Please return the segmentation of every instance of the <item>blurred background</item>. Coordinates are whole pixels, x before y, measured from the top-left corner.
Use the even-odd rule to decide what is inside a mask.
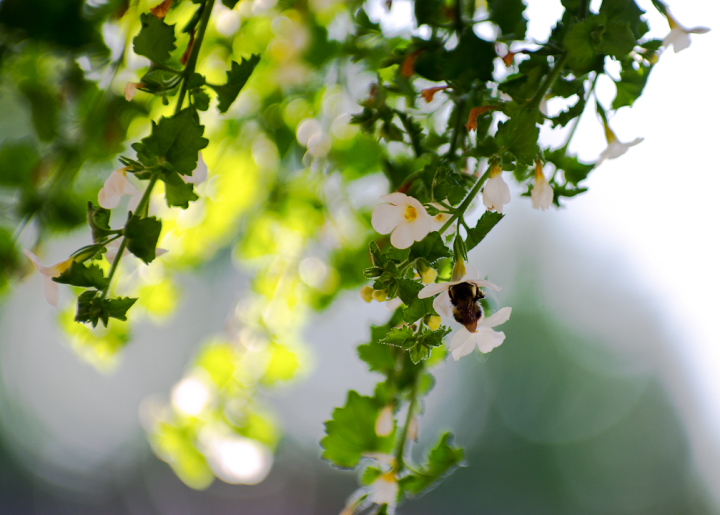
[[[211,174],[199,208],[177,214],[153,205],[168,220],[160,246],[171,250],[159,265],[126,265],[122,288],[156,292],[131,328],[79,335],[66,321],[73,295],[64,290],[59,311],[44,302],[40,274],[7,281],[0,306],[0,514],[338,514],[357,485],[356,473],[335,470],[319,459],[323,425],[351,388],[368,395],[380,378],[367,371],[354,349],[369,338],[369,324],[388,320],[384,306],[363,303],[357,292],[363,280],[342,268],[366,252],[367,215],[387,186],[376,162],[362,154],[378,150],[345,125],[373,77],[351,68],[345,80],[317,55],[343,37],[349,3],[311,2],[304,7],[245,0],[233,12],[217,7],[206,72],[223,76],[226,56],[262,51],[268,62],[243,92],[229,121],[202,113],[213,142],[205,154]],[[516,188],[504,221],[471,256],[471,261],[503,290],[496,295],[497,305],[513,307],[504,343],[483,362],[472,356],[434,368],[437,383],[426,403],[415,453],[417,459],[443,429],[451,429],[467,452],[467,463],[427,496],[399,507],[399,513],[578,514],[720,514],[720,340],[715,293],[720,290],[717,138],[720,107],[717,97],[720,4],[687,0],[669,5],[681,24],[714,28],[681,53],[664,52],[638,102],[620,110],[610,123],[621,141],[646,138],[618,160],[607,161],[586,180],[590,191],[567,202],[565,209],[537,212]],[[103,76],[89,57],[74,59],[87,77],[106,89],[99,124],[115,118],[122,136],[104,138],[93,151],[72,149],[75,133],[63,133],[63,112],[83,116],[83,102],[59,107],[59,120],[44,137],[33,117],[41,112],[43,94],[28,77],[42,74],[42,44],[28,39],[10,49],[10,30],[3,35],[3,80],[0,84],[0,142],[37,140],[38,161],[55,168],[59,158],[82,163],[70,188],[80,207],[49,202],[16,239],[29,248],[41,240],[44,263],[56,263],[88,240],[81,213],[109,173],[116,153],[146,129],[135,122],[162,114],[162,106],[143,98],[127,105],[121,89],[146,64],[127,50],[125,35],[138,31],[126,17],[99,30],[112,59],[124,64]],[[263,417],[250,436],[267,448],[254,454],[258,484],[231,485],[175,459],[156,423],[171,406],[187,414],[202,409],[216,373],[207,356],[236,336],[245,347],[237,362],[266,371],[253,382],[243,383]],[[606,145],[600,121],[588,107],[570,148],[585,162],[593,162]],[[368,2],[368,14],[390,35],[413,31],[411,3],[395,0],[389,12],[383,2]],[[563,9],[558,1],[527,0],[528,38],[543,41]],[[637,0],[647,14],[653,37],[664,38],[668,24],[647,1]],[[599,79],[598,100],[608,106],[616,93],[611,79]],[[310,174],[345,166],[338,180],[321,186]],[[11,236],[24,221],[7,208],[2,213]],[[542,128],[546,144],[562,144],[567,133]],[[288,199],[278,185],[304,183],[306,191]],[[267,344],[259,335],[271,319],[281,326]],[[266,287],[280,263],[296,272]],[[330,213],[333,229],[312,221],[315,212]],[[2,200],[21,198],[5,181]],[[63,37],[47,32],[37,38],[55,44]],[[97,130],[89,125],[70,127],[77,132]],[[234,35],[241,23],[248,41]],[[352,212],[336,207],[344,198]],[[145,12],[153,3],[131,6]],[[123,116],[112,118],[116,103]]]

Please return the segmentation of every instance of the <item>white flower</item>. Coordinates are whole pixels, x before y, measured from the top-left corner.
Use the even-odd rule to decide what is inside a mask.
[[[615,135],[610,128],[606,124],[605,129],[606,138],[609,146],[601,153],[595,167],[596,168],[607,159],[614,159],[626,153],[629,148],[642,142],[645,138],[637,138],[629,143],[623,143],[617,140]]]
[[[487,181],[483,189],[483,204],[490,210],[495,210],[502,214],[503,206],[510,203],[511,199],[509,187],[502,178],[502,172],[499,164],[493,163],[490,173],[490,177]]]
[[[479,278],[479,272],[477,268],[470,264],[466,264],[466,273],[458,280],[442,283],[436,283],[425,286],[418,294],[419,299],[428,298],[439,293],[442,293],[437,296],[433,302],[433,306],[436,312],[442,316],[448,318],[453,318],[453,308],[448,291],[451,286],[463,283],[470,283],[480,287],[484,287],[496,291],[501,291],[500,287],[489,281],[485,280]]]
[[[435,230],[434,218],[429,215],[423,205],[417,199],[398,192],[379,197],[387,204],[379,204],[375,209],[372,215],[372,226],[380,234],[392,233],[390,240],[393,246],[399,249],[409,248],[415,241],[420,241],[429,233]]]
[[[665,49],[672,45],[674,49],[675,53],[682,51],[690,46],[691,42],[689,34],[703,34],[709,32],[710,29],[705,27],[696,27],[689,29],[682,26],[671,16],[668,9],[666,14],[671,30],[669,34],[664,39],[662,45]]]
[[[373,503],[380,505],[384,504],[388,504],[388,512],[393,513],[398,494],[398,486],[397,479],[394,472],[390,471],[382,474],[372,483],[369,486],[369,500]]]
[[[455,334],[452,339],[449,349],[455,361],[468,354],[476,347],[483,353],[487,353],[502,344],[506,335],[502,332],[497,332],[491,329],[491,328],[504,323],[509,319],[512,309],[509,307],[504,307],[491,316],[483,319],[478,322],[478,329],[474,332],[469,332],[465,327],[461,327]]]
[[[391,405],[386,405],[381,411],[376,421],[375,426],[375,433],[381,437],[385,437],[391,434],[394,428],[394,419],[392,407]]]
[[[57,306],[58,298],[58,283],[52,280],[54,276],[57,277],[70,267],[72,263],[72,257],[66,260],[51,266],[45,266],[35,254],[24,248],[24,253],[31,261],[35,267],[43,276],[44,288],[44,292],[47,302],[54,306]]]
[[[202,183],[207,179],[208,173],[208,169],[205,163],[201,151],[198,154],[198,160],[196,168],[193,171],[191,176],[181,175],[182,180],[186,183],[191,183],[197,186]]]
[[[554,195],[553,190],[550,186],[545,178],[540,160],[536,160],[535,177],[535,183],[531,195],[533,206],[533,208],[543,211],[548,209],[552,203]]]
[[[431,203],[430,205],[436,208],[440,212],[433,216],[434,222],[441,228],[452,216],[452,214],[445,212],[447,208],[441,204],[437,203]],[[449,201],[445,200],[445,205],[450,205]]]
[[[139,194],[137,188],[127,179],[126,174],[127,168],[124,167],[113,171],[105,182],[103,187],[98,194],[98,201],[101,207],[108,209],[113,209],[118,205],[123,194],[135,196]]]

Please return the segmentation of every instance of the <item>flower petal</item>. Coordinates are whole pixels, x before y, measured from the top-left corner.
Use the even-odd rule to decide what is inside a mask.
[[[695,27],[687,30],[688,33],[701,34],[703,34],[708,32],[712,29],[705,27]]]
[[[379,199],[385,202],[398,206],[404,206],[409,204],[412,197],[409,197],[403,193],[398,192],[394,192],[389,194],[383,195]]]
[[[412,234],[412,228],[406,223],[400,223],[395,229],[392,233],[391,238],[391,244],[398,249],[405,249],[410,247],[415,241]]]
[[[418,211],[418,218],[408,224],[412,236],[414,241],[420,241],[431,232],[437,229],[433,221],[434,219],[425,213],[423,217]]]
[[[487,327],[481,327],[476,334],[476,344],[481,353],[487,353],[502,344],[505,338],[504,332],[497,332]]]
[[[30,251],[24,248],[23,253],[29,258],[37,270],[42,274],[46,276],[51,276],[51,271],[52,267],[46,267],[36,255]]]
[[[479,326],[486,327],[494,327],[502,324],[506,322],[509,318],[511,314],[512,308],[510,307],[504,307],[492,315],[486,318],[479,322]]]
[[[100,206],[106,209],[112,209],[117,207],[122,196],[121,194],[113,190],[109,190],[104,187],[98,192],[98,202]]]
[[[54,282],[51,276],[46,276],[43,277],[44,294],[47,301],[50,305],[57,307],[59,294],[58,283]]]
[[[478,268],[470,263],[465,263],[465,274],[460,282],[464,282],[479,279],[480,275]]]
[[[384,302],[384,306],[387,311],[393,311],[393,312],[402,305],[402,301],[399,297],[395,297],[395,298],[388,300]]]
[[[471,353],[475,347],[475,333],[471,333],[463,327],[458,330],[452,339],[451,344],[448,350],[452,353],[453,358],[456,362],[462,357]]]
[[[451,285],[451,283],[432,283],[424,287],[418,294],[418,298],[421,299],[428,298],[448,289]]]
[[[387,234],[393,231],[404,218],[402,209],[389,204],[379,204],[372,213],[371,223],[374,230],[381,234]]]
[[[446,291],[434,299],[433,303],[433,307],[437,313],[446,318],[451,319],[453,318],[452,303],[449,296],[449,293]]]

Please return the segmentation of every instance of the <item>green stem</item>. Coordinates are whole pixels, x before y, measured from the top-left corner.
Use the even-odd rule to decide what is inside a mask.
[[[199,53],[209,21],[212,10],[214,4],[214,0],[206,0],[200,23],[197,37],[195,41],[182,76],[182,85],[179,93],[175,110],[175,115],[181,110],[187,90],[187,84],[190,77],[195,71],[196,66]],[[127,237],[124,236],[119,247],[108,274],[108,284],[101,294],[101,299],[103,299],[108,295],[110,287],[123,253],[127,246]],[[145,212],[149,206],[149,200],[153,189],[159,178],[160,172],[155,172],[151,177],[140,201],[135,211],[136,214],[141,214]]]
[[[566,151],[575,133],[578,126],[583,113],[585,112],[583,108],[583,112],[576,118],[565,144],[563,147],[563,151]],[[589,89],[585,99],[585,105],[586,107],[591,94],[593,93],[599,74],[596,74]]]
[[[405,467],[404,456],[405,446],[409,427],[412,420],[414,410],[417,403],[417,386],[418,380],[421,370],[419,370],[412,384],[411,396],[405,423],[400,436],[400,440],[396,451],[395,460],[394,471],[396,475],[402,471]]]
[[[114,276],[127,244],[127,237],[123,235],[123,238],[118,249],[118,251],[114,259],[107,277],[108,279],[108,284],[102,291],[101,296],[101,300],[107,297]],[[159,178],[159,172],[152,175],[140,201],[135,211],[137,213],[142,213],[145,208],[149,205],[149,199],[153,188]]]
[[[553,68],[547,76],[542,84],[534,96],[528,103],[528,107],[533,108],[537,108],[545,95],[562,71],[568,59],[568,55],[566,52],[555,64]]]
[[[197,38],[194,43],[183,74],[183,82],[178,97],[178,101],[176,105],[175,114],[181,110],[185,95],[187,92],[187,85],[189,77],[194,73],[201,45],[207,28],[214,3],[214,0],[206,0],[199,26]]]
[[[458,208],[456,209],[456,213],[446,222],[438,232],[442,235],[447,228],[455,221],[462,216],[463,216],[472,201],[478,193],[483,183],[483,177],[480,177],[475,184],[469,193]]]

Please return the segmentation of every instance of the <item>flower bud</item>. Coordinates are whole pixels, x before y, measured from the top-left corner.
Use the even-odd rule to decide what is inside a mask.
[[[429,284],[434,282],[437,276],[437,271],[429,266],[428,262],[424,259],[420,258],[417,262],[417,270],[424,284]]]
[[[466,274],[465,264],[463,260],[460,259],[454,263],[452,274],[451,281],[460,281]]]
[[[367,303],[369,303],[372,301],[374,292],[372,288],[366,285],[361,288],[360,293],[361,298]]]
[[[386,405],[381,411],[376,421],[375,426],[375,431],[377,436],[384,437],[389,435],[392,433],[394,426],[394,421],[392,407],[391,405]]]
[[[382,289],[384,290],[374,290],[372,294],[372,298],[379,302],[382,302],[386,300],[387,296],[387,290]]]
[[[426,325],[433,331],[437,330],[440,327],[441,323],[441,317],[436,315],[430,315],[427,320]]]

